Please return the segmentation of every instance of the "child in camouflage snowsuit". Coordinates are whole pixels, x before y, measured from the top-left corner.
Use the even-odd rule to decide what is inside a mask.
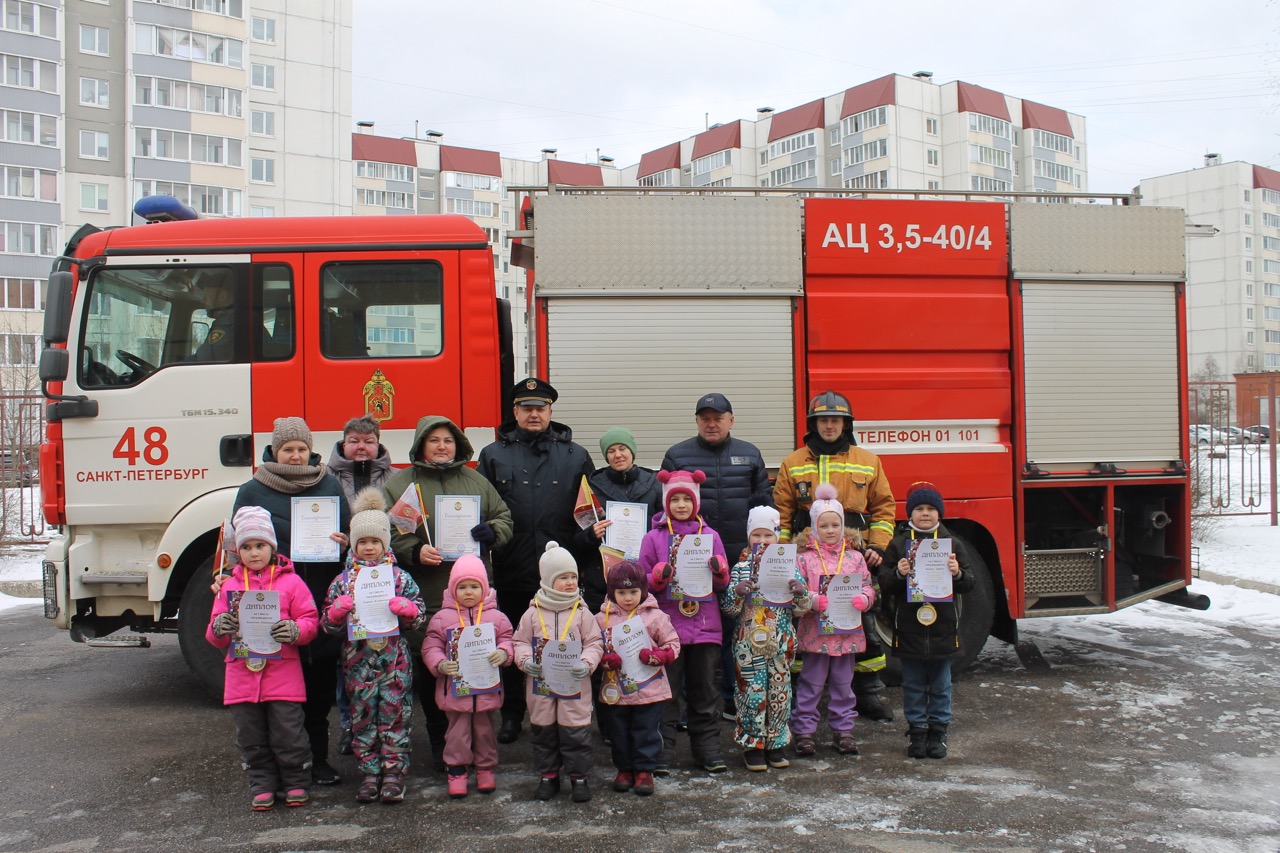
[[[744,764],[748,770],[759,771],[790,766],[783,749],[791,742],[790,724],[792,697],[791,667],[796,658],[796,609],[808,607],[809,597],[801,572],[796,568],[791,586],[795,601],[793,607],[766,604],[756,584],[756,574],[762,550],[778,542],[779,514],[773,507],[759,506],[750,511],[747,522],[750,552],[731,569],[730,585],[721,596],[721,611],[730,617],[738,617],[732,647],[736,670],[735,702],[737,713],[735,740],[744,750]]]
[[[322,623],[327,632],[347,637],[349,620],[360,629],[351,588],[353,572],[390,570],[394,577],[394,594],[389,600],[389,610],[396,616],[400,635],[345,640],[341,657],[345,684],[350,700],[353,739],[352,743],[358,770],[365,775],[355,798],[364,804],[381,798],[385,804],[403,800],[411,746],[413,656],[403,632],[420,629],[425,621],[424,607],[417,585],[409,574],[400,570],[389,547],[390,525],[379,490],[370,488],[357,495],[350,527],[351,547],[344,572],[334,579],[328,590]]]

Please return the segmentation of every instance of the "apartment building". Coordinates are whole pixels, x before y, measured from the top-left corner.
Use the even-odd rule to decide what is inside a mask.
[[[725,123],[643,155],[632,176],[640,186],[729,186],[809,188],[947,190],[983,192],[1037,192],[1049,195],[1087,190],[1087,149],[1083,116],[960,81],[934,85],[931,74],[921,72],[913,76],[888,75],[802,105],[779,110],[763,106],[754,118]]]
[[[1213,227],[1212,234],[1187,239],[1188,361],[1192,374],[1203,374],[1211,359],[1220,375],[1280,370],[1280,172],[1240,161],[1222,163],[1217,155],[1208,155],[1203,167],[1140,181],[1141,204],[1183,207],[1190,225]]]
[[[0,50],[6,70],[0,89],[1,126],[0,163],[5,178],[0,207],[5,242],[0,254],[0,388],[22,391],[33,387],[44,291],[52,259],[83,222],[102,227],[130,224],[133,201],[148,194],[173,194],[207,217],[340,214],[352,212],[350,134],[353,0],[286,6],[285,0],[17,0],[0,0]]]

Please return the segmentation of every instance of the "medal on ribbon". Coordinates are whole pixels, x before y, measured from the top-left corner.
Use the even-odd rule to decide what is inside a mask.
[[[601,690],[601,698],[607,705],[616,705],[620,701],[622,693],[621,689],[617,682],[616,673],[610,672],[607,676],[607,680]]]
[[[692,617],[697,615],[700,609],[700,601],[685,599],[680,601],[679,608],[681,614],[687,617]]]
[[[249,671],[254,672],[259,672],[265,668],[267,661],[265,658],[255,657],[251,657],[246,660],[246,666]]]
[[[937,609],[930,603],[925,602],[918,610],[916,614],[916,618],[919,623],[927,627],[935,623],[938,617]]]

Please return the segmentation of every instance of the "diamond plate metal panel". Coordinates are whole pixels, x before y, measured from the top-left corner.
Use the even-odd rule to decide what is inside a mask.
[[[1111,277],[1140,276],[1181,278],[1185,276],[1184,212],[1177,208],[1059,204],[1012,204],[1010,208],[1010,235],[1012,268],[1015,279],[1041,275],[1073,276],[1105,275]]]
[[[799,295],[803,284],[801,199],[776,197],[634,196],[563,195],[538,198],[534,207],[534,237],[537,296],[556,295],[660,292],[676,295],[703,295],[717,291],[770,295]]]

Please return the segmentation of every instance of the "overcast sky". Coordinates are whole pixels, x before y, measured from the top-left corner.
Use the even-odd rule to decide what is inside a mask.
[[[1144,178],[1201,166],[1206,152],[1280,169],[1280,0],[1110,0],[1049,3],[867,0],[502,0],[358,0],[355,5],[353,120],[375,120],[375,133],[394,137],[440,130],[446,144],[496,151],[507,157],[537,160],[542,148],[558,148],[560,160],[595,162],[597,153],[614,157],[618,166],[634,165],[643,153],[700,132],[709,124],[754,118],[756,107],[790,108],[887,74],[931,70],[937,83],[961,80],[1086,116],[1090,190],[1124,193]]]

